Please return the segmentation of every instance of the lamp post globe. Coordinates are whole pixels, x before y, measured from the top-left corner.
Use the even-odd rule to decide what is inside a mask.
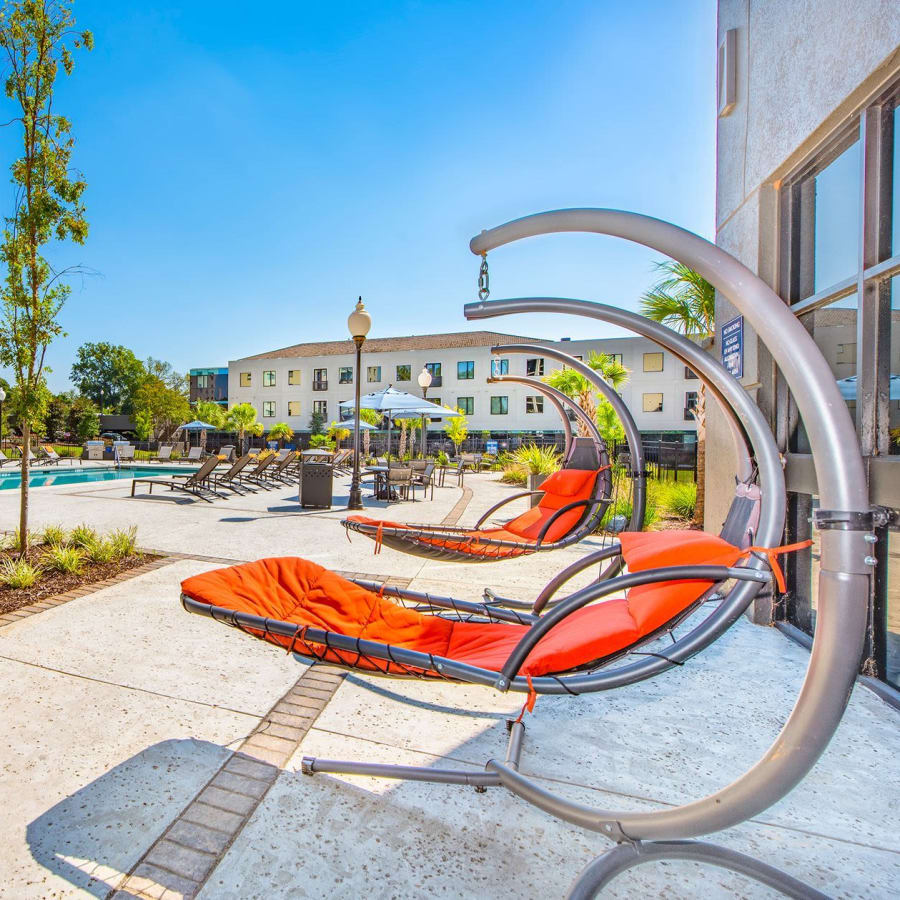
[[[350,491],[347,505],[347,509],[362,510],[363,506],[359,480],[360,472],[360,406],[361,384],[361,354],[363,344],[372,324],[370,315],[366,310],[360,295],[355,307],[348,318],[348,330],[355,344],[356,357],[355,378],[355,389],[354,452],[353,470]]]
[[[423,366],[422,370],[417,377],[417,381],[423,392],[423,399],[427,399],[427,389],[431,386],[433,379],[432,373],[428,370],[427,366]],[[426,417],[423,413],[421,421],[422,441],[422,453],[424,459],[427,455]]]

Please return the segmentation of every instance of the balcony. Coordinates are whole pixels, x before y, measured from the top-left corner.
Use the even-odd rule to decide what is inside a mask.
[[[328,391],[328,380],[314,380],[312,383],[312,391]]]

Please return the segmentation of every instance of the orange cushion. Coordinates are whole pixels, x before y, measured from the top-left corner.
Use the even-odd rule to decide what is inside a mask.
[[[658,532],[624,532],[619,535],[623,557],[629,572],[634,573],[662,567],[684,565],[733,565],[746,553],[718,536],[700,531],[673,530]],[[628,594],[628,607],[642,636],[649,634],[680,614],[713,585],[713,581],[671,581],[632,588]]]
[[[182,593],[200,602],[453,659],[498,672],[529,626],[503,623],[458,622],[419,612],[357,585],[311,561],[293,557],[265,559],[208,572],[182,581]],[[567,617],[538,642],[520,672],[534,676],[567,671],[626,649],[686,610],[713,582],[680,580],[633,588],[626,598],[609,599],[583,608]],[[699,532],[659,532],[647,534],[622,534],[623,556],[632,572],[673,564],[732,564],[746,553],[717,537]],[[318,645],[315,654],[332,661],[349,663],[358,668],[403,673],[405,668],[384,662],[370,662],[346,651],[343,655]],[[291,638],[259,634],[274,643],[291,646]]]
[[[536,541],[547,520],[559,509],[575,501],[588,499],[592,496],[600,470],[588,470],[562,469],[552,474],[541,484],[540,489],[544,492],[539,504],[507,523],[504,528],[524,538]],[[568,535],[585,514],[587,507],[580,506],[559,516],[550,527],[544,537],[545,542],[552,543]]]

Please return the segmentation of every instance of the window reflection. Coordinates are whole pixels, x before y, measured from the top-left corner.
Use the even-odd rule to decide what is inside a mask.
[[[858,140],[805,185],[801,193],[802,216],[801,239],[807,253],[812,252],[812,284],[804,284],[803,295],[810,296],[854,274],[858,267],[860,220],[860,145]]]
[[[895,276],[891,281],[890,373],[889,416],[890,442],[890,454],[900,454],[900,276]],[[895,215],[895,234],[897,227],[897,223],[900,219],[900,215]],[[895,193],[900,182],[899,176],[895,181]],[[895,206],[896,210],[900,211],[900,206]]]

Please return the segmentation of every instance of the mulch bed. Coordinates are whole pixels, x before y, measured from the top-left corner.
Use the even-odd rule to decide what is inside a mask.
[[[32,587],[15,589],[0,585],[0,614],[12,612],[36,602],[82,587],[97,583],[159,558],[149,554],[134,554],[126,558],[105,563],[95,564],[85,561],[80,574],[73,574],[44,571]],[[44,553],[45,547],[36,547],[29,550],[28,559],[32,564],[37,565]],[[0,560],[5,556],[16,555],[7,551],[0,554]]]

